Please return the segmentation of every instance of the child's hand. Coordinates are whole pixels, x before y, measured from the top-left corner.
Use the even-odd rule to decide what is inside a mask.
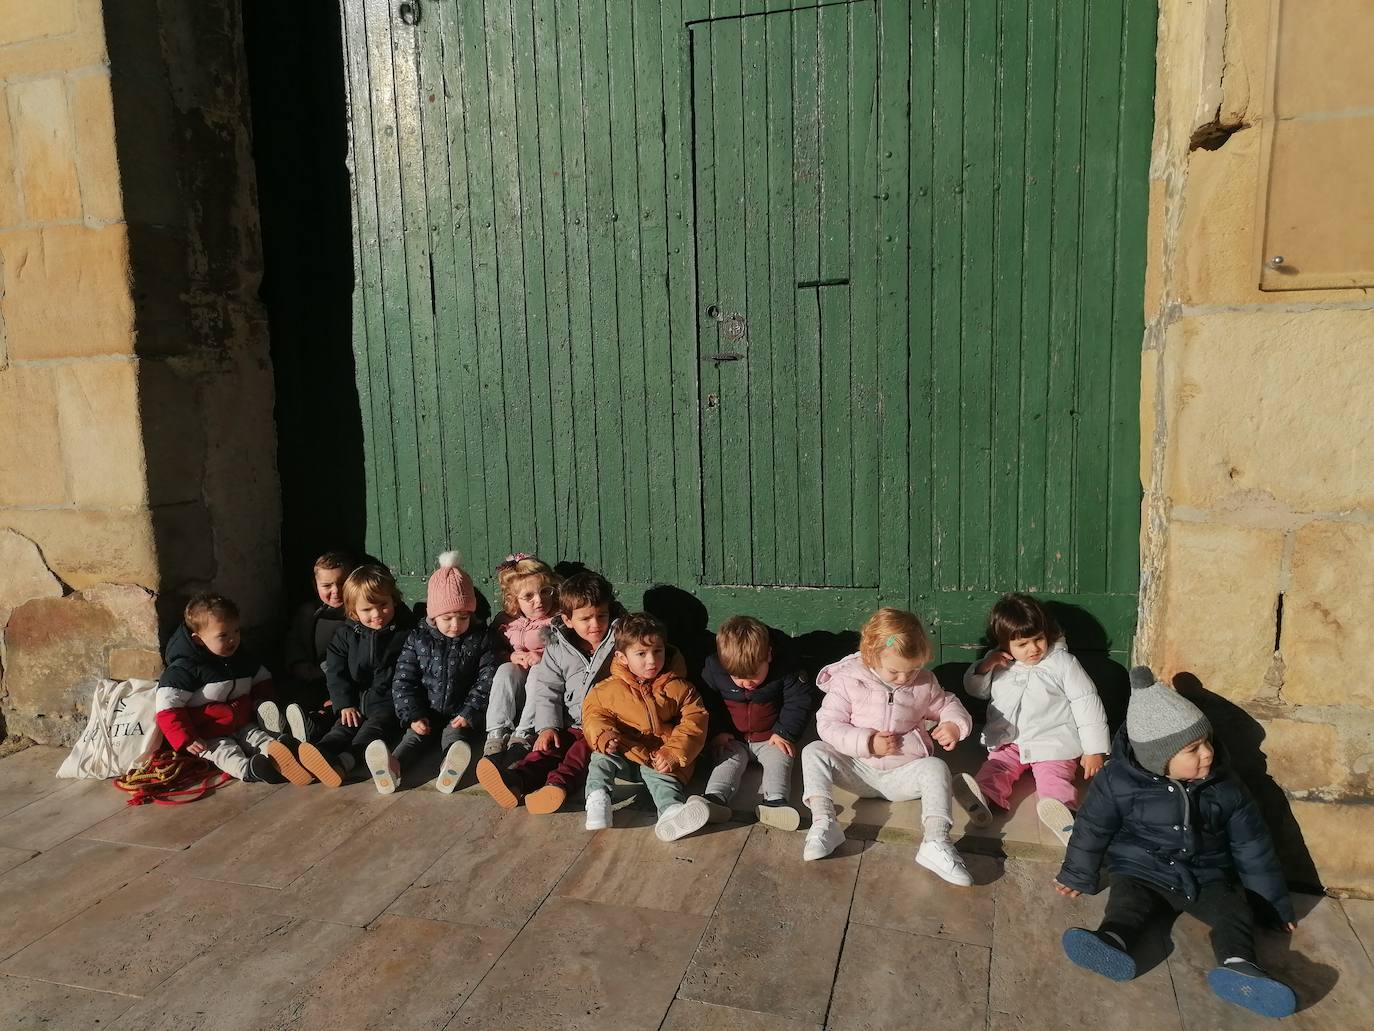
[[[512,652],[511,660],[517,667],[528,670],[536,663],[538,657],[533,652],[522,650]]]
[[[653,769],[662,774],[670,774],[674,769],[674,765],[671,760],[660,752],[654,752],[651,757],[651,764]]]
[[[208,745],[203,741],[198,739],[189,743],[186,747],[186,751],[193,756],[200,756],[208,750]]]
[[[795,757],[796,751],[795,747],[790,741],[778,734],[773,733],[767,742],[776,748],[789,758]]]
[[[362,719],[360,711],[355,707],[349,707],[341,710],[339,714],[339,718],[343,725],[350,728],[355,728],[361,725]]]
[[[1105,761],[1105,755],[1101,754],[1085,754],[1081,759],[1081,763],[1084,779],[1090,779],[1101,770]]]
[[[711,739],[710,743],[714,757],[718,759],[722,758],[725,754],[730,744],[734,739],[734,735],[728,732],[721,732]]]
[[[552,748],[556,748],[560,746],[561,742],[560,735],[556,729],[550,728],[541,732],[536,739],[533,751],[547,751]]]
[[[898,754],[901,748],[901,736],[893,732],[875,732],[870,739],[870,750],[874,755],[879,757]]]
[[[463,729],[471,727],[469,722],[465,717],[457,716],[452,721],[451,719],[449,726],[454,729]]]
[[[1055,890],[1061,895],[1070,898],[1079,898],[1082,894],[1081,892],[1070,888],[1063,885],[1055,880],[1054,885]]]
[[[426,718],[413,721],[410,725],[410,730],[419,735],[424,736],[428,735],[431,731],[430,723]]]
[[[1294,933],[1297,929],[1296,923],[1290,923],[1282,924],[1283,929],[1288,933]]]
[[[976,671],[979,675],[983,675],[1006,668],[1011,665],[1014,660],[1008,653],[999,650],[991,653],[982,660],[976,667]]]
[[[613,735],[604,742],[603,749],[604,753],[613,755],[621,753],[622,748],[622,741],[618,735]]]
[[[939,724],[931,732],[931,738],[946,750],[952,750],[957,744],[960,739],[960,733],[958,727],[952,723],[947,721]]]

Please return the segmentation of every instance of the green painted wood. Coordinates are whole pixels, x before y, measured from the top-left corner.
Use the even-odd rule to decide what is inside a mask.
[[[1138,556],[1138,391],[1155,8],[1148,0],[1112,5],[880,0],[811,4],[795,0],[668,0],[655,6],[596,0],[428,2],[412,28],[379,0],[343,0],[355,229],[355,352],[364,425],[369,545],[418,591],[439,546],[459,546],[478,576],[513,547],[588,564],[619,582],[631,607],[657,582],[695,593],[713,620],[743,608],[793,630],[856,624],[880,602],[915,606],[948,656],[975,645],[988,604],[1004,589],[1029,589],[1084,605],[1104,626],[1091,648],[1124,655],[1133,629]],[[705,310],[712,302],[745,320],[738,342]],[[717,365],[708,356],[728,350],[746,357]]]

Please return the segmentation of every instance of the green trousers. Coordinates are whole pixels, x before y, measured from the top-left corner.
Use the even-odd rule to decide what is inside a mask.
[[[669,807],[683,802],[686,797],[684,785],[675,778],[640,765],[623,757],[596,752],[592,754],[586,781],[586,792],[589,796],[594,790],[604,790],[609,794],[615,779],[644,783],[660,815]]]

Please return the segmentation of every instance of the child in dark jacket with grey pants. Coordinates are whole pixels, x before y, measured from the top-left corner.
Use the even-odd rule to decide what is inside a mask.
[[[1257,966],[1247,889],[1270,903],[1286,930],[1295,930],[1296,915],[1267,829],[1255,803],[1241,783],[1226,770],[1211,738],[1212,728],[1202,712],[1143,667],[1133,668],[1127,720],[1114,741],[1112,759],[1093,781],[1079,812],[1055,888],[1068,898],[1097,892],[1100,867],[1105,857],[1112,875],[1104,919],[1096,931],[1072,927],[1063,934],[1063,948],[1072,962],[1120,982],[1134,978],[1137,969],[1131,951],[1145,925],[1160,912],[1188,912],[1210,926],[1216,965],[1207,979],[1217,997],[1265,1016],[1280,1017],[1293,1013],[1297,1004],[1292,990]]]

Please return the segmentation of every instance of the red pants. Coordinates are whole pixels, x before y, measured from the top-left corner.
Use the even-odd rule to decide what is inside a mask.
[[[994,748],[976,775],[975,780],[990,803],[1006,810],[1015,782],[1029,769],[1035,780],[1037,793],[1043,798],[1058,799],[1073,810],[1077,806],[1077,794],[1074,781],[1079,763],[1078,759],[1048,760],[1025,764],[1021,759],[1018,747],[1014,743]]]
[[[585,779],[590,761],[591,751],[580,728],[558,731],[563,744],[548,749],[532,751],[509,768],[522,792],[529,793],[550,783],[571,790],[580,787]]]

